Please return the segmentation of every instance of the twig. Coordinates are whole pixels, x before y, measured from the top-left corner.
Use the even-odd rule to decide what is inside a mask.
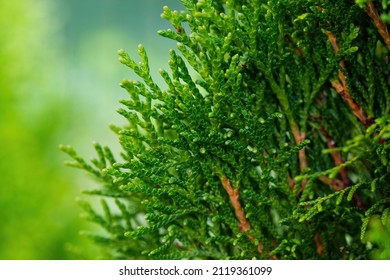
[[[256,240],[255,239],[253,235],[247,233],[247,231],[251,230],[252,228],[249,222],[246,217],[244,210],[239,200],[239,194],[238,189],[233,188],[229,179],[225,177],[222,177],[221,180],[222,185],[225,190],[229,196],[231,205],[233,206],[235,213],[235,215],[239,222],[239,228],[242,233],[246,234],[248,238],[252,241]],[[264,244],[260,242],[259,241],[257,249],[260,254],[264,254]],[[276,259],[276,257],[272,255],[271,259]]]
[[[321,256],[323,255],[325,251],[321,236],[319,233],[316,233],[314,237],[314,240],[316,244],[316,249],[317,253]]]
[[[361,106],[355,101],[354,101],[349,92],[345,81],[345,77],[343,73],[339,70],[339,78],[341,79],[342,83],[341,85],[339,81],[331,81],[331,83],[334,88],[337,92],[347,103],[352,110],[353,114],[362,122],[365,127],[366,128],[367,128],[373,123],[372,119],[367,118]]]
[[[347,169],[346,167],[342,167],[339,171],[340,176],[342,180],[332,179],[329,178],[324,176],[320,176],[319,179],[320,180],[325,183],[331,186],[335,191],[341,190],[351,185],[352,183],[347,173]],[[334,161],[335,166],[339,166],[345,162],[342,158],[340,153],[335,151],[330,153]],[[322,128],[321,130],[323,135],[324,135],[327,140],[327,145],[329,149],[332,149],[336,147],[335,142],[329,135],[326,130]],[[364,205],[358,193],[355,192],[353,196],[354,201],[357,206],[361,209],[365,209]]]
[[[298,153],[299,162],[300,166],[300,170],[303,171],[308,167],[307,159],[306,154],[305,148],[302,148]],[[306,133],[301,133],[298,131],[293,132],[296,144],[298,145],[299,144],[306,138]]]
[[[239,200],[239,194],[238,189],[234,189],[231,184],[229,180],[225,177],[221,177],[221,182],[224,188],[228,194],[230,199],[231,205],[233,206],[235,213],[237,220],[238,218],[239,224],[239,229],[244,233],[251,229],[251,226],[246,218],[246,216],[243,208]],[[254,240],[254,237],[250,235],[247,236],[252,240]]]
[[[291,174],[287,174],[288,178],[288,184],[291,191],[293,191],[295,186],[295,180],[289,175]]]
[[[322,182],[330,186],[336,191],[337,191],[341,190],[345,188],[343,181],[336,179],[332,179],[325,176],[321,176],[317,178]]]
[[[344,167],[339,170],[339,172],[340,176],[343,182],[344,188],[350,185],[351,181],[347,173],[347,169],[348,168]],[[333,159],[335,166],[338,166],[344,163],[344,161],[339,151],[334,151],[330,153]],[[333,149],[336,147],[335,142],[329,135],[327,131],[326,130],[322,128],[321,131],[322,133],[325,137],[327,141],[327,146],[329,149]]]
[[[337,92],[347,103],[351,109],[353,113],[363,124],[366,128],[372,124],[372,120],[368,118],[360,105],[354,100],[349,92],[346,81],[346,78],[343,72],[339,70],[338,75],[339,80],[335,80],[331,81],[332,85]],[[340,49],[337,42],[336,38],[332,32],[326,30],[326,34],[331,44],[335,54],[337,54]],[[339,63],[339,64],[344,71],[346,71],[345,62],[342,58]]]
[[[298,151],[298,157],[300,166],[300,170],[301,172],[308,168],[308,166],[306,154],[306,150],[307,149],[303,148],[302,149]],[[292,133],[294,137],[296,145],[299,145],[306,137],[306,133],[301,133],[297,125],[293,126],[291,126]],[[307,184],[307,180],[305,179],[304,179],[301,184],[301,188],[300,191],[303,191]],[[290,186],[291,188],[291,183]]]
[[[306,133],[301,133],[299,128],[296,124],[291,126],[291,128],[295,141],[297,145],[301,143],[306,137]],[[299,162],[300,166],[300,170],[301,172],[308,168],[308,165],[305,148],[302,148],[298,153]],[[324,253],[324,249],[322,240],[320,235],[316,234],[314,239],[315,241],[316,246],[316,250],[319,255],[323,255]],[[308,181],[307,179],[304,179],[301,184],[301,187],[300,192],[302,192],[306,186]],[[290,189],[292,189],[293,190],[295,186],[295,182],[289,178],[288,182],[289,182]]]
[[[388,31],[387,26],[381,19],[377,10],[373,2],[369,2],[367,5],[366,10],[367,14],[370,16],[374,23],[379,33],[382,37],[388,49],[390,50],[390,35]]]

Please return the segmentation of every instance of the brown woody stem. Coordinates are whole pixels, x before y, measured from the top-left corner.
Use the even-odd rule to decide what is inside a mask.
[[[229,196],[232,207],[233,206],[235,213],[237,220],[238,218],[239,224],[239,229],[244,233],[251,229],[251,226],[246,218],[246,216],[243,208],[239,200],[239,194],[238,189],[234,189],[232,186],[230,181],[226,177],[222,177],[221,180],[222,185]],[[248,235],[249,239],[254,240],[254,236]]]
[[[342,71],[338,71],[338,80],[331,81],[332,86],[343,99],[343,100],[347,102],[353,113],[363,124],[366,128],[372,124],[372,120],[368,118],[360,105],[354,100],[349,92],[346,81],[346,77]],[[331,44],[335,54],[337,54],[340,49],[337,42],[336,38],[332,32],[326,30],[326,34]],[[339,64],[344,71],[346,71],[345,62],[342,58],[339,63]]]
[[[222,185],[229,197],[231,205],[233,206],[235,213],[235,215],[239,222],[239,228],[242,233],[246,234],[248,238],[252,241],[256,240],[255,239],[253,235],[247,233],[248,230],[252,229],[252,228],[249,222],[246,217],[243,207],[241,205],[239,198],[239,194],[238,189],[233,188],[229,179],[225,177],[222,177],[221,180]],[[263,243],[259,242],[258,245],[257,249],[260,254],[264,254],[264,247]],[[276,259],[276,257],[272,255],[271,259]]]
[[[385,43],[388,50],[389,49],[390,51],[390,35],[388,31],[387,26],[381,19],[377,10],[373,2],[369,2],[366,8],[366,11],[373,21],[379,33],[384,40]]]
[[[316,249],[317,253],[321,256],[324,254],[325,250],[322,240],[321,235],[318,233],[316,233],[314,237],[314,240],[316,245]]]
[[[351,185],[351,181],[347,173],[347,170],[345,166],[338,171],[342,180],[335,179],[331,179],[327,177],[323,176],[319,176],[319,180],[331,186],[336,191],[344,189],[346,187]],[[322,133],[325,137],[327,140],[327,145],[329,149],[332,149],[336,147],[335,142],[329,135],[325,129],[322,129]],[[335,151],[336,152],[331,152],[331,155],[334,161],[335,166],[338,166],[344,163],[344,161],[342,158],[340,153]],[[359,208],[364,209],[364,207],[363,203],[358,194],[359,193],[354,193],[353,199],[354,198],[355,203]]]
[[[351,182],[348,176],[346,167],[344,167],[339,170],[339,173],[344,185],[344,187],[348,186],[352,183]],[[340,152],[335,151],[330,153],[333,159],[335,166],[338,166],[344,163],[344,160],[343,160],[341,155]],[[329,149],[333,149],[336,147],[335,142],[329,135],[327,131],[324,129],[322,129],[322,133],[325,137],[327,141],[327,146]]]
[[[344,183],[340,180],[336,179],[332,179],[325,176],[320,176],[318,179],[322,182],[330,186],[336,191],[338,191],[344,189],[345,187]]]
[[[295,142],[297,145],[301,143],[306,137],[306,133],[304,132],[301,133],[297,125],[291,125],[292,134],[293,134]],[[306,156],[306,152],[305,148],[301,148],[303,149],[299,150],[298,155],[300,167],[300,171],[303,171],[308,168],[307,158]],[[305,187],[307,183],[307,181],[306,179],[302,181],[301,190],[302,191]]]

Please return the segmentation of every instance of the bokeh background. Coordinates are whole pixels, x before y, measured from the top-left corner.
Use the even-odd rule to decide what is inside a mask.
[[[82,190],[93,188],[94,182],[84,172],[63,166],[67,156],[58,149],[59,144],[70,144],[82,155],[88,158],[94,155],[92,144],[93,140],[119,150],[115,135],[107,128],[110,123],[121,124],[125,121],[115,111],[119,106],[118,100],[126,97],[126,92],[118,86],[122,79],[135,79],[134,75],[117,61],[116,50],[123,48],[137,60],[137,44],[142,43],[148,51],[153,76],[159,81],[158,68],[167,68],[168,50],[175,47],[175,43],[157,35],[157,30],[169,28],[171,24],[160,18],[163,6],[167,5],[173,9],[181,9],[180,0],[145,0],[141,1],[119,0],[0,0],[0,259],[97,259],[105,257],[98,247],[80,233],[91,228],[89,223],[80,218],[81,209],[76,202],[76,197],[82,196]]]

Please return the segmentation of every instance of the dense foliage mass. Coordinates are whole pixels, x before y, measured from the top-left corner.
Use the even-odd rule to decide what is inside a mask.
[[[71,147],[61,147],[76,160],[69,165],[85,169],[101,180],[101,188],[88,193],[102,196],[103,213],[96,212],[87,202],[83,205],[90,218],[106,229],[107,235],[93,237],[106,244],[115,258],[194,259],[367,259],[380,243],[369,243],[365,237],[371,216],[379,217],[384,225],[390,210],[389,184],[390,126],[389,57],[390,39],[386,24],[389,1],[373,1],[330,0],[324,1],[302,0],[259,1],[255,0],[181,0],[186,10],[180,12],[164,7],[162,17],[170,21],[174,29],[159,31],[160,35],[177,41],[178,51],[171,50],[170,71],[160,70],[167,87],[161,87],[152,80],[146,51],[141,44],[138,49],[141,60],[138,64],[123,50],[119,50],[120,60],[140,77],[140,81],[123,80],[121,85],[129,94],[129,98],[120,102],[125,106],[117,111],[129,121],[125,127],[112,126],[123,148],[121,159],[115,159],[109,148],[95,145],[98,157],[88,164]]]

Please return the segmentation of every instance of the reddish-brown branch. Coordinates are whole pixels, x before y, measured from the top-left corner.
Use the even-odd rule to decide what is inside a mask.
[[[387,48],[388,49],[390,50],[390,35],[388,31],[387,26],[381,19],[377,10],[373,2],[369,2],[366,8],[366,11],[373,21],[379,33],[382,37],[383,38]]]
[[[306,137],[306,133],[303,132],[301,133],[297,125],[293,125],[291,126],[292,134],[293,134],[296,145],[300,144]],[[305,148],[303,148],[298,152],[298,156],[300,167],[300,171],[303,171],[308,168],[308,166],[306,152]],[[306,187],[307,181],[305,178],[302,182],[301,187],[301,192]]]
[[[243,208],[239,200],[239,194],[238,189],[234,189],[231,184],[229,180],[225,177],[222,177],[221,180],[223,186],[225,190],[229,196],[232,207],[233,206],[235,213],[237,220],[238,218],[240,231],[244,233],[251,229],[251,226],[246,218],[246,216]],[[250,235],[247,236],[252,240],[254,240],[254,237]]]
[[[293,191],[295,187],[295,180],[288,174],[287,173],[288,179],[288,184],[291,191]]]
[[[348,168],[344,167],[339,170],[339,173],[344,185],[344,187],[349,186],[351,183],[347,173],[347,169]],[[329,149],[333,149],[336,147],[335,142],[329,135],[327,131],[326,130],[322,128],[321,131],[322,133],[325,137],[327,141],[327,146]],[[344,163],[344,160],[343,160],[341,155],[340,152],[334,151],[330,153],[333,159],[335,166],[338,166]]]
[[[225,177],[222,177],[221,180],[222,185],[229,197],[231,205],[233,206],[235,213],[235,215],[239,222],[239,228],[242,233],[246,234],[247,237],[252,241],[256,240],[255,239],[253,235],[247,233],[247,231],[251,230],[252,228],[249,222],[246,217],[243,207],[241,205],[239,198],[239,194],[238,189],[233,188],[229,179]],[[259,241],[257,249],[260,254],[264,254],[264,244],[260,242]],[[271,259],[276,259],[276,257],[272,255]]]
[[[349,92],[346,81],[346,77],[342,71],[338,71],[338,76],[339,80],[335,80],[331,81],[333,87],[342,98],[343,100],[347,102],[353,113],[363,124],[366,128],[372,124],[372,120],[368,118],[360,105],[354,100]],[[326,34],[331,44],[335,54],[337,54],[340,49],[337,42],[336,38],[332,32],[326,30]],[[345,63],[344,59],[341,59],[339,64],[344,71],[346,71]]]
[[[321,236],[319,233],[316,233],[314,237],[314,240],[316,245],[316,249],[317,253],[321,256],[323,255],[325,251]]]
[[[305,148],[302,148],[298,153],[299,162],[300,166],[300,170],[303,171],[307,168],[308,168],[308,165]],[[301,133],[297,125],[293,126],[292,127],[292,131],[295,141],[297,145],[301,143],[306,137],[306,133]],[[322,240],[320,235],[317,233],[314,238],[316,246],[316,250],[319,255],[323,255],[324,253],[324,248]],[[304,179],[301,184],[301,188],[300,191],[302,192],[306,186],[308,181],[307,179]],[[289,185],[292,190],[294,189],[295,183],[293,179],[289,178]]]
[[[336,191],[337,191],[341,190],[345,188],[343,181],[336,179],[332,179],[325,176],[320,176],[318,179],[322,182],[330,186]]]
[[[336,179],[332,179],[325,176],[320,176],[318,179],[322,182],[330,186],[336,191],[342,190],[343,189],[348,186],[343,181]],[[364,210],[366,209],[358,193],[355,192],[353,196],[354,203],[355,203],[357,207]]]
[[[299,162],[300,166],[300,170],[303,171],[308,167],[307,159],[306,154],[305,148],[302,148],[298,153]],[[298,130],[293,131],[293,132],[296,144],[298,145],[299,144],[306,138],[306,133],[300,133],[299,130]]]
[[[345,81],[345,77],[343,73],[339,70],[339,78],[341,79],[342,83],[342,84],[338,81],[331,81],[333,87],[337,92],[343,99],[343,100],[347,102],[353,113],[363,124],[366,128],[370,126],[372,124],[372,120],[368,118],[367,117],[361,106],[355,101],[353,99],[350,94]]]
[[[334,36],[332,32],[328,31],[326,31],[326,34],[332,46],[334,53],[336,54],[338,53],[340,49],[335,36]],[[341,65],[344,69],[345,67],[344,68],[344,63],[342,60],[342,65]]]
[[[327,177],[321,175],[318,179],[325,183],[329,185],[335,190],[337,191],[343,189],[348,186],[350,186],[352,182],[351,181],[347,173],[347,169],[348,168],[344,167],[339,170],[339,173],[342,180],[335,179],[331,179]],[[340,153],[336,151],[330,153],[333,159],[335,166],[338,166],[344,163],[344,161],[342,158]],[[325,137],[327,140],[327,145],[329,149],[332,149],[336,147],[335,142],[329,135],[326,130],[322,128],[322,133]],[[353,199],[354,198],[355,203],[359,208],[364,209],[364,206],[360,197],[358,193],[354,193]]]

